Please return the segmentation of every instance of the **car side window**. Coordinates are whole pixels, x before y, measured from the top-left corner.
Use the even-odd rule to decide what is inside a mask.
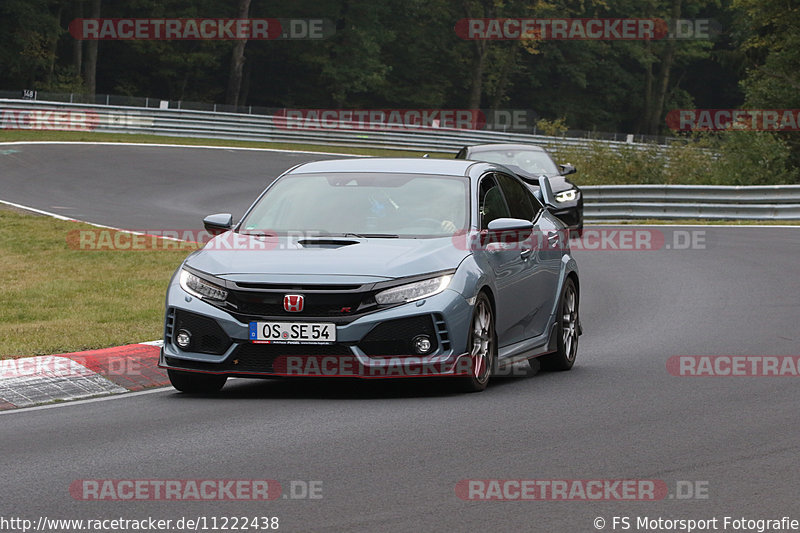
[[[511,215],[501,190],[493,176],[487,176],[482,179],[480,185],[479,198],[480,218],[481,216],[480,229],[487,229],[490,221],[500,218],[509,218]]]
[[[502,174],[496,174],[499,182],[509,206],[512,217],[525,220],[532,221],[536,216],[541,206],[528,188],[517,180],[509,176]]]

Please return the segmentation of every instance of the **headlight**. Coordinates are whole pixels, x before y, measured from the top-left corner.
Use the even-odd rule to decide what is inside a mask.
[[[381,305],[402,303],[432,296],[441,292],[446,289],[452,278],[452,274],[438,277],[394,287],[380,292],[375,295],[376,302]]]
[[[577,189],[570,189],[568,190],[562,191],[555,195],[556,201],[561,202],[566,202],[575,200],[577,196]]]
[[[181,270],[180,277],[180,286],[186,291],[198,297],[213,300],[224,301],[227,297],[228,291],[218,286],[204,280],[186,270]]]

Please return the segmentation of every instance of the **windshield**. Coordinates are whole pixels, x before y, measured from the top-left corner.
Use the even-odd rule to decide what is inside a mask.
[[[288,233],[303,232],[356,237],[437,237],[450,236],[468,226],[468,178],[411,174],[338,173],[285,175],[268,190],[243,221],[240,230],[246,232]]]
[[[533,150],[498,150],[496,151],[482,151],[472,154],[471,159],[504,165],[515,171],[519,171],[533,177],[537,177],[542,175],[555,176],[560,174],[559,170],[546,152]]]

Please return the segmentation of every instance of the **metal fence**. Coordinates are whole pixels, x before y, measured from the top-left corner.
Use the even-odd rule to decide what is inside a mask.
[[[76,93],[65,93],[0,90],[0,99],[19,100],[21,93],[30,92],[35,96],[25,99],[31,101],[125,107],[182,110],[268,116],[286,112],[285,108],[244,105],[235,106],[224,104],[178,100],[164,100],[156,98],[104,94],[88,95]],[[677,139],[669,136],[580,130],[567,130],[561,137],[580,139],[615,141],[630,143],[651,143],[664,145]],[[537,114],[533,109],[516,110],[478,110],[485,116],[497,113],[515,113],[521,111],[525,118],[522,125],[512,127],[508,122],[493,123],[490,119],[485,125],[485,129],[539,135],[536,122]]]
[[[661,146],[656,144],[573,137],[557,137],[484,130],[436,128],[432,127],[388,127],[384,124],[357,123],[341,124],[337,128],[328,127],[323,121],[303,119],[294,120],[276,115],[261,115],[180,109],[56,102],[38,100],[0,99],[0,129],[60,129],[120,133],[131,133],[281,143],[317,144],[339,146],[423,151],[433,153],[454,153],[465,145],[484,143],[532,143],[541,145],[555,153],[566,147],[586,148],[597,142],[616,150],[623,148],[646,149]],[[42,118],[47,111],[54,112]],[[36,113],[21,116],[32,111]]]
[[[581,186],[584,197],[584,217],[588,221],[643,219],[693,219],[716,220],[734,219],[751,220],[800,220],[800,185],[760,186],[653,185],[613,185],[609,186]]]
[[[587,147],[594,143],[601,143],[613,149],[628,148],[652,148],[653,144],[507,133],[492,131],[421,128],[389,129],[360,124],[356,127],[329,128],[313,121],[291,122],[284,117],[162,108],[145,108],[8,99],[0,99],[0,129],[90,131],[114,133],[128,133],[282,143],[412,150],[453,154],[463,146],[480,143],[514,142],[539,144],[554,152],[567,147]],[[742,187],[663,185],[626,185],[622,186],[583,186],[586,221],[599,221],[655,218],[664,219],[692,218],[705,219],[761,219],[800,220],[800,186]]]

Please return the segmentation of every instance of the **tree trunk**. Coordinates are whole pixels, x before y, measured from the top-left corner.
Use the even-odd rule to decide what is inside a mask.
[[[249,95],[250,84],[252,69],[252,64],[247,62],[244,66],[243,80],[240,94],[239,101],[242,105],[246,105],[247,100]]]
[[[82,71],[83,53],[83,40],[73,39],[72,42],[73,60],[73,64],[76,74],[80,76]],[[74,12],[75,18],[83,18],[83,0],[78,0],[75,4],[75,8]]]
[[[226,104],[231,105],[235,107],[239,105],[239,98],[241,90],[243,67],[245,59],[244,52],[247,41],[243,39],[237,40],[234,46],[231,59],[231,66],[227,91],[226,96]],[[251,0],[240,0],[237,18],[248,18],[250,8]]]
[[[91,96],[95,96],[96,90],[96,78],[98,51],[99,40],[92,40],[87,43],[87,51],[85,65],[84,79],[87,93]],[[99,18],[101,11],[101,0],[92,0],[91,11],[91,18]]]
[[[46,80],[47,85],[50,86],[54,78],[56,61],[58,57],[58,35],[56,34],[51,37],[49,51],[49,65]],[[61,22],[61,18],[63,11],[63,4],[58,4],[55,18],[60,26]]]
[[[500,66],[500,72],[498,81],[491,99],[490,109],[497,110],[503,102],[508,84],[509,73],[515,65],[516,67],[518,51],[519,48],[516,43],[512,43],[511,50],[506,54],[504,54],[504,58]]]
[[[661,117],[663,115],[666,97],[669,91],[669,84],[671,72],[674,62],[677,43],[676,39],[672,39],[667,42],[665,51],[661,62],[661,66],[655,88],[655,96],[652,108],[652,112],[649,118],[647,133],[651,135],[656,135],[659,133]],[[673,0],[671,15],[671,20],[676,21],[680,18],[681,12],[681,0]]]
[[[471,76],[471,86],[468,104],[468,109],[478,109],[480,105],[483,88],[483,78],[488,50],[488,41],[479,39],[474,41],[475,61],[473,65]],[[493,5],[491,0],[482,0],[479,2],[482,17],[490,17],[494,16],[494,12]],[[472,8],[473,7],[468,0],[462,0],[463,11],[468,19],[475,18]]]
[[[487,53],[486,41],[476,39],[475,44],[476,55],[475,53],[476,60],[472,70],[471,83],[471,90],[467,108],[469,109],[478,109],[480,105],[482,93],[483,74],[485,66],[485,62]]]
[[[650,118],[652,116],[653,88],[653,62],[646,64],[645,77],[644,102],[642,112],[637,122],[636,133],[644,133],[649,126]],[[648,39],[644,44],[645,48],[645,56],[650,58],[652,45]]]

